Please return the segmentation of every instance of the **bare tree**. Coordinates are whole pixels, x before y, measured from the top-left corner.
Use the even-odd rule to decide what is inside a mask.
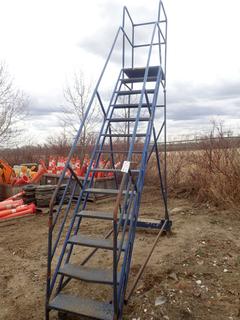
[[[69,152],[71,144],[71,142],[68,135],[67,136],[66,131],[64,127],[63,129],[60,133],[56,135],[57,134],[48,137],[47,140],[46,146],[50,149],[53,154],[56,155],[67,156]]]
[[[24,94],[19,90],[15,89],[13,82],[7,70],[6,66],[2,63],[0,63],[0,146],[5,146],[11,142],[18,137],[21,131],[19,125],[27,113],[27,100]]]
[[[75,136],[78,130],[80,125],[83,121],[84,116],[86,112],[88,104],[91,91],[91,86],[85,82],[84,76],[82,72],[78,74],[75,73],[73,79],[72,83],[67,85],[64,91],[64,95],[67,105],[62,107],[63,114],[59,117],[62,124],[66,129],[66,132],[71,136]],[[84,154],[85,150],[89,144],[92,144],[95,140],[96,135],[95,131],[96,127],[99,122],[97,109],[95,105],[93,105],[83,126],[83,130],[80,139],[79,144],[81,147],[81,156]]]

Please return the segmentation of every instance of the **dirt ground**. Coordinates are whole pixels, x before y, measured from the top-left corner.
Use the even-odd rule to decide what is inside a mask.
[[[171,320],[187,319],[230,320],[240,319],[240,214],[239,210],[222,211],[208,206],[197,206],[185,199],[169,199],[169,205],[173,222],[172,235],[168,236],[162,236],[146,269],[128,305],[124,307],[124,319],[139,320],[147,319],[152,320],[160,319]],[[45,288],[47,256],[47,237],[48,231],[47,214],[0,224],[0,320],[11,320],[44,319],[44,310]],[[156,236],[156,232],[137,231],[133,257],[130,282],[137,273],[143,260]],[[142,201],[141,211],[142,217],[159,218],[162,210],[157,200],[157,195],[154,189],[147,188]],[[102,222],[98,222],[99,225],[87,224],[84,230],[93,234],[97,227],[98,232],[103,232]],[[97,206],[98,210],[107,205],[103,202]],[[112,200],[108,200],[107,204],[113,204]],[[54,313],[52,319],[57,319]],[[72,286],[77,286],[76,281]]]

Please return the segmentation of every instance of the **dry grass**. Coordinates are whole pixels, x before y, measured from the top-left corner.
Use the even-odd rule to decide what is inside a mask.
[[[170,196],[179,196],[190,197],[200,203],[210,203],[215,206],[223,208],[231,207],[235,207],[240,204],[240,149],[235,147],[232,142],[220,135],[215,139],[210,139],[200,145],[201,150],[195,151],[183,151],[169,152],[167,155],[168,177],[168,189]],[[158,179],[157,172],[156,162],[153,156],[147,174],[146,183],[150,182],[156,184]]]

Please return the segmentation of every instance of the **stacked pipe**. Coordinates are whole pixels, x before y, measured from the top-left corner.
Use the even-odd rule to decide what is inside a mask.
[[[0,221],[5,220],[11,218],[20,217],[28,215],[33,214],[36,212],[36,207],[33,203],[29,204],[24,204],[23,200],[22,199],[18,200],[14,200],[21,194],[19,194],[0,202]]]

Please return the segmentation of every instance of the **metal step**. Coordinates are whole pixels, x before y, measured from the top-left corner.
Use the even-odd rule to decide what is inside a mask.
[[[122,169],[117,169],[111,168],[107,169],[101,168],[92,168],[91,171],[98,172],[107,172],[108,174],[108,172],[112,173],[110,172],[119,173],[124,173],[120,170]],[[130,171],[132,172],[130,173],[138,173],[141,171],[139,170],[134,169]]]
[[[102,134],[102,136],[109,137],[120,137],[118,138],[125,137],[132,137],[132,134]],[[146,134],[144,133],[140,133],[136,134],[136,137],[146,137]]]
[[[72,278],[77,279],[88,282],[104,284],[113,284],[113,271],[111,270],[107,270],[94,268],[90,268],[85,266],[80,266],[67,263],[61,268],[60,269],[58,273]],[[118,282],[119,284],[120,274],[118,274]]]
[[[96,153],[103,153],[112,154],[116,154],[120,153],[127,154],[129,153],[129,149],[128,151],[122,150],[111,151],[109,150],[96,150]],[[141,154],[144,152],[142,151],[134,151],[131,153],[136,154]]]
[[[129,78],[121,79],[121,82],[124,83],[140,83],[144,81],[144,77],[138,77],[134,78]],[[147,80],[147,82],[155,82],[157,81],[157,77],[148,77]]]
[[[136,78],[144,77],[146,68],[144,67],[140,68],[124,68],[123,71],[129,78]],[[148,71],[148,77],[156,77],[158,74],[160,66],[149,66]]]
[[[111,189],[95,188],[88,188],[83,191],[86,192],[98,194],[102,194],[117,195],[119,191],[118,189]],[[124,189],[123,194],[126,194],[126,190],[125,191]],[[128,192],[131,193],[131,191]]]
[[[113,109],[123,109],[128,108],[132,109],[140,107],[139,106],[139,104],[129,104],[125,103],[127,104],[119,104],[111,105],[115,108]],[[143,103],[142,106],[142,108],[148,108],[148,105],[145,103]],[[164,105],[156,105],[156,108],[164,108]],[[150,105],[149,103],[151,109],[152,105],[150,102]]]
[[[107,118],[106,120],[108,120],[110,122],[134,122],[138,119],[134,118],[110,118],[112,119]],[[139,118],[139,121],[148,121],[151,119],[148,117],[143,117]]]
[[[92,238],[88,236],[76,235],[69,238],[68,243],[69,243],[82,246],[98,248],[104,249],[113,250],[113,241],[114,240],[110,239]],[[124,251],[126,246],[123,242],[122,251]],[[119,243],[118,244],[119,246]]]
[[[113,309],[113,305],[108,303],[101,302],[85,298],[82,298],[71,295],[64,294],[60,293],[49,303],[49,308],[52,309],[68,312],[73,314],[87,317],[91,319],[108,320],[113,320],[114,314]]]
[[[89,218],[93,218],[107,220],[111,220],[112,222],[113,218],[113,213],[109,212],[92,211],[84,210],[82,211],[78,213],[77,212],[77,216],[79,216]]]
[[[118,94],[118,96],[129,95],[136,94],[134,95],[141,94],[142,92],[142,90],[128,90],[124,91],[116,91],[114,92]],[[155,90],[153,89],[148,89],[144,91],[148,94],[154,94]]]

